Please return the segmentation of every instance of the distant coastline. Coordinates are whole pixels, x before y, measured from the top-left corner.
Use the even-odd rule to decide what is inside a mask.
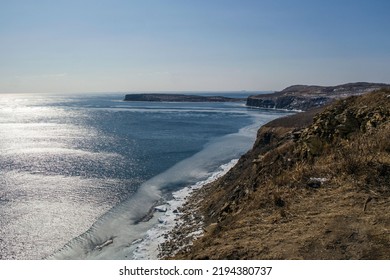
[[[239,102],[246,101],[246,98],[236,98],[220,96],[205,96],[197,95],[175,94],[151,93],[144,93],[142,94],[127,94],[124,99],[124,101],[133,101],[156,102]]]
[[[283,109],[299,111],[306,111],[314,108],[318,108],[331,103],[335,100],[352,96],[360,95],[383,88],[390,88],[390,84],[379,83],[357,82],[355,83],[351,83],[334,86],[297,85],[290,86],[281,91],[269,94],[264,94],[252,95],[248,97],[246,105],[252,107],[266,108]]]
[[[196,93],[192,94],[160,93],[150,93],[128,94],[125,96],[124,101],[159,102],[246,102],[246,106],[255,108],[274,109],[294,111],[306,111],[327,105],[338,99],[347,98],[345,97],[360,95],[383,88],[390,88],[390,84],[361,82],[350,83],[334,86],[296,85],[290,86],[281,91],[270,93],[266,93],[252,94],[247,97],[229,97],[221,95],[204,95]]]

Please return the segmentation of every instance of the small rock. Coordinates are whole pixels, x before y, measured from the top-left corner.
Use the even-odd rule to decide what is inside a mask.
[[[309,179],[307,183],[307,186],[313,188],[317,188],[321,187],[323,183],[327,181],[327,179],[325,178],[313,178],[313,177]]]

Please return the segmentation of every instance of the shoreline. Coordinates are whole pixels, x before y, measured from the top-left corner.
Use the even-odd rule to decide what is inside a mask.
[[[131,252],[128,259],[149,260],[165,259],[170,258],[178,252],[182,252],[186,248],[192,245],[193,241],[203,236],[207,229],[204,228],[203,219],[198,208],[208,186],[212,186],[216,181],[222,177],[236,165],[244,154],[251,149],[255,141],[259,127],[274,120],[290,114],[281,114],[276,117],[272,114],[266,116],[262,115],[260,123],[255,117],[250,125],[242,128],[236,133],[223,137],[227,140],[233,136],[246,137],[253,134],[253,142],[246,148],[244,152],[232,158],[225,158],[228,162],[219,166],[215,171],[210,172],[207,178],[172,193],[173,199],[165,202],[154,208],[153,214],[156,221],[154,226],[146,231],[142,238],[133,241]],[[215,148],[211,153],[216,153]],[[212,145],[207,148],[209,149],[214,146]],[[238,147],[232,147],[233,150]]]
[[[173,199],[166,202],[158,206],[154,207],[154,214],[158,213],[158,224],[147,231],[145,236],[140,240],[134,241],[133,244],[138,244],[132,254],[134,259],[147,259],[152,260],[169,258],[178,252],[184,250],[191,245],[194,240],[202,236],[205,233],[203,221],[203,217],[197,213],[197,205],[202,193],[202,189],[208,185],[214,182],[223,176],[238,163],[238,159],[234,159],[229,162],[222,165],[206,179],[172,193]]]
[[[205,198],[210,188],[222,177],[235,167],[244,153],[238,158],[232,159],[227,163],[222,165],[206,179],[172,193],[173,199],[161,204],[158,208],[165,207],[164,211],[157,210],[155,206],[153,214],[157,216],[158,224],[149,229],[143,238],[135,241],[136,247],[132,252],[132,259],[148,259],[150,260],[174,258],[177,253],[183,253],[187,251],[196,239],[201,238],[209,232],[213,231],[213,224],[206,227],[204,218],[200,210],[201,201]],[[281,115],[276,118],[272,118],[259,125],[256,121],[248,127],[254,128],[257,134],[259,128],[275,120],[288,116],[290,117],[297,114],[297,112],[273,109],[274,112],[283,112],[287,114]],[[251,151],[251,147],[246,151]]]
[[[224,135],[211,140],[203,149],[190,157],[179,162],[167,170],[145,182],[136,194],[137,198],[133,196],[131,200],[127,200],[120,204],[99,220],[99,222],[93,225],[93,229],[75,238],[56,254],[51,255],[50,259],[158,259],[160,243],[164,243],[167,239],[162,235],[168,233],[174,226],[180,214],[178,210],[173,213],[178,207],[184,204],[184,200],[180,202],[174,200],[169,202],[178,206],[168,211],[168,204],[153,205],[156,201],[160,201],[161,196],[153,197],[164,186],[178,183],[182,184],[187,181],[187,186],[194,185],[189,189],[185,189],[183,196],[187,197],[189,191],[217,179],[215,174],[222,171],[220,167],[233,159],[237,159],[251,148],[256,138],[259,123],[264,124],[285,114],[268,113],[248,114],[250,123],[240,129],[236,132]],[[114,239],[112,243],[101,250],[93,250],[103,244],[110,239]],[[163,202],[171,198],[171,193],[168,189],[167,196],[163,198]],[[156,206],[166,208],[162,211],[156,211]],[[179,194],[175,192],[176,198]],[[229,169],[234,166],[232,163]],[[149,221],[151,214],[153,215]],[[192,230],[196,231],[200,228]]]
[[[193,230],[178,226],[171,232],[163,250],[165,259],[189,260],[249,260],[270,259],[275,260],[298,259],[318,259],[331,260],[354,259],[387,259],[389,255],[389,187],[389,173],[384,172],[390,165],[389,159],[388,138],[390,130],[389,115],[389,89],[339,101],[326,107],[275,120],[261,127],[255,145],[226,176],[206,186],[189,198],[184,211],[199,210],[193,215],[204,219],[203,235],[194,241],[191,247],[178,247],[177,243]],[[370,159],[372,153],[378,156]]]

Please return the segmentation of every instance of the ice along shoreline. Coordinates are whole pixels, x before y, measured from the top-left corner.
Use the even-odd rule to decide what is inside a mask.
[[[188,202],[192,199],[192,194],[206,185],[211,183],[222,177],[232,168],[236,165],[239,159],[234,159],[229,162],[221,166],[205,180],[198,182],[193,185],[185,187],[177,191],[172,194],[172,199],[158,206],[154,207],[154,211],[157,216],[158,223],[154,227],[147,231],[144,238],[134,241],[133,244],[138,244],[133,253],[131,259],[146,259],[153,260],[165,258],[191,245],[193,240],[204,234],[203,218],[197,214],[197,209],[188,206]],[[183,232],[178,235],[177,231]],[[185,230],[182,230],[184,226]]]

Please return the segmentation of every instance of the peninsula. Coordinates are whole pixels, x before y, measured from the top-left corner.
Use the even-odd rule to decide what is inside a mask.
[[[135,101],[158,102],[236,102],[245,101],[247,98],[234,98],[219,96],[207,96],[197,95],[175,94],[151,93],[144,93],[142,94],[127,94],[124,99],[124,101]]]
[[[252,95],[247,98],[236,98],[221,96],[210,96],[182,94],[149,93],[131,94],[125,95],[124,101],[162,102],[241,102],[246,101],[247,107],[281,109],[286,110],[305,111],[327,105],[338,99],[360,95],[383,88],[390,88],[390,84],[361,82],[357,82],[333,86],[301,85],[294,85],[286,88],[281,91],[272,93]]]

